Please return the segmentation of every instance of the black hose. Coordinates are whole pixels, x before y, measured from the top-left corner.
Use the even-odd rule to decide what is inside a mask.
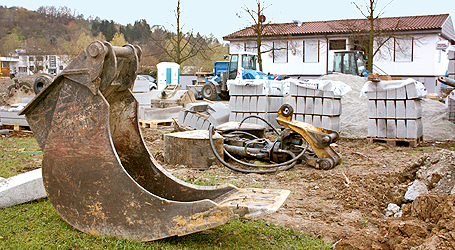
[[[209,131],[209,140],[211,148],[216,158],[224,165],[230,169],[236,171],[246,173],[259,173],[257,174],[271,173],[279,171],[287,170],[291,168],[295,165],[297,160],[305,153],[308,146],[297,156],[295,156],[291,151],[286,151],[284,152],[296,157],[288,161],[279,164],[263,165],[253,164],[241,161],[235,158],[228,152],[223,148],[224,152],[232,159],[237,162],[244,165],[252,167],[263,167],[267,168],[278,167],[285,165],[289,165],[281,168],[270,169],[266,170],[253,170],[238,168],[231,165],[224,161],[219,155],[214,146],[213,141],[213,136],[214,126],[210,124]]]

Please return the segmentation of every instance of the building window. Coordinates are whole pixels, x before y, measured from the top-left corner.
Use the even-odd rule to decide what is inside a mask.
[[[19,73],[27,73],[27,68],[25,67],[19,67],[18,69]]]
[[[34,57],[30,56],[29,59],[29,61],[34,61]]]
[[[413,60],[413,56],[414,38],[404,38],[396,39],[395,37],[394,42],[394,61],[397,62],[412,62]]]
[[[36,61],[43,61],[43,57],[41,56],[37,56],[36,59]]]
[[[344,39],[340,40],[329,40],[329,50],[346,50],[346,40]]]
[[[277,42],[273,42],[273,48],[272,52],[273,58],[273,63],[287,63],[288,61],[288,42],[286,41],[275,41]]]
[[[315,62],[319,62],[320,58],[319,59],[320,49],[319,50],[320,46],[319,40],[304,40],[303,43],[303,47],[302,51],[303,57],[303,62],[313,63]]]
[[[55,68],[56,66],[56,56],[49,56],[49,67],[51,68]]]

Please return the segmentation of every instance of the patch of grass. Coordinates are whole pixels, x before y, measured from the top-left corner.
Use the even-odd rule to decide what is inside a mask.
[[[290,180],[294,179],[295,178],[301,178],[302,175],[299,173],[289,172],[285,172],[286,176],[287,179]]]
[[[184,180],[187,182],[195,185],[206,186],[213,186],[215,185],[223,182],[222,179],[220,179],[213,175],[211,172],[207,171],[205,172],[194,179],[194,178]]]
[[[72,227],[60,217],[46,198],[12,207],[0,209],[0,249],[183,249],[199,249],[203,250],[214,249],[330,249],[330,245],[321,239],[305,234],[293,229],[272,224],[259,220],[246,221],[238,219],[221,226],[181,237],[172,237],[150,242],[141,242],[110,237],[98,237],[83,233]]]
[[[260,182],[256,182],[251,184],[248,186],[251,188],[267,188],[267,187],[264,183]]]
[[[0,177],[7,178],[25,172],[38,168],[41,166],[42,153],[37,153],[40,149],[34,137],[8,137],[0,139]]]

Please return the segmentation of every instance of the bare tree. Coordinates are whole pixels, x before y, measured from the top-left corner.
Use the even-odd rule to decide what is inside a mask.
[[[355,47],[365,51],[367,59],[367,68],[370,73],[373,69],[373,57],[379,52],[383,46],[387,46],[388,42],[394,38],[398,29],[400,26],[400,22],[398,19],[392,28],[384,29],[381,25],[381,21],[380,17],[385,13],[384,10],[393,0],[386,4],[381,10],[377,10],[379,0],[369,0],[364,7],[353,2],[352,2],[361,13],[367,20],[367,26],[362,22],[358,22],[358,24],[352,23],[346,23],[346,27],[350,27],[351,32],[353,36],[354,45]]]
[[[183,26],[181,23],[181,15],[180,0],[178,0],[177,5],[175,12],[176,22],[176,26],[172,25],[175,29],[175,33],[171,32],[166,32],[166,34],[171,34],[166,36],[166,40],[162,40],[159,36],[157,37],[152,34],[156,33],[154,31],[150,36],[151,40],[169,57],[169,59],[178,64],[181,64],[196,56],[207,57],[207,53],[210,47],[206,45],[206,41],[203,36],[194,35],[192,30],[186,33],[183,32]]]

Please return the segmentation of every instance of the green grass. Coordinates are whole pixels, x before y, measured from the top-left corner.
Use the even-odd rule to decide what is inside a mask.
[[[86,234],[73,228],[60,217],[54,209],[48,199],[45,198],[7,208],[0,208],[0,249],[161,249],[165,250],[169,249],[199,249],[203,250],[214,249],[330,249],[331,245],[323,240],[290,228],[272,224],[259,220],[246,221],[238,219],[221,226],[181,237],[172,237],[150,242],[141,242],[110,237],[103,237]],[[0,172],[3,177],[9,177],[30,169],[40,167],[41,154],[33,153],[17,153],[18,150],[27,151],[35,151],[39,150],[36,142],[33,137],[23,138],[0,138],[0,157],[1,161]],[[188,180],[194,183],[203,184],[212,184],[218,180],[215,176],[209,174],[198,180]]]

